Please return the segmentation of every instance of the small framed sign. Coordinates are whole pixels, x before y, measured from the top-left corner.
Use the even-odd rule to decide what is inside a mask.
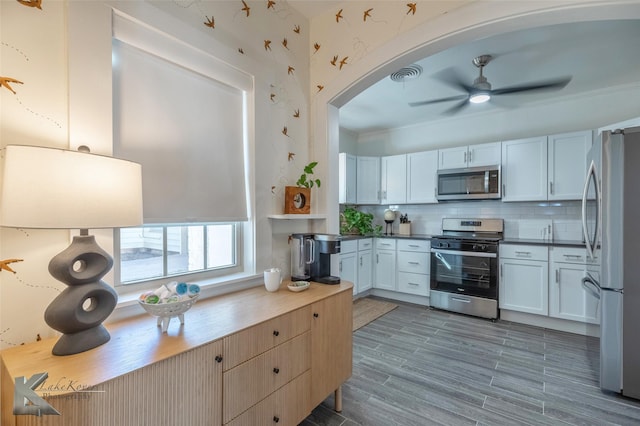
[[[285,186],[285,203],[284,214],[310,214],[310,188],[290,186]]]

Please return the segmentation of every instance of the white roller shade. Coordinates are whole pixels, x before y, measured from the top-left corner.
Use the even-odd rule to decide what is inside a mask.
[[[113,39],[113,54],[114,155],[141,163],[143,175],[144,223],[172,223],[238,221],[247,220],[244,160],[244,92],[194,70],[186,64],[178,64],[115,39]]]

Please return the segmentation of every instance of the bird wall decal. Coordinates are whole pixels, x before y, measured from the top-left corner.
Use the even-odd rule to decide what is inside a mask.
[[[347,62],[348,56],[346,56],[340,61],[339,66],[340,71],[343,67],[343,66],[347,64]]]
[[[272,0],[268,0],[267,3],[267,9],[275,9],[274,7],[276,3],[276,2]]]
[[[250,8],[244,0],[241,0],[243,4],[243,8],[241,10],[246,12],[246,17],[249,17],[250,15]]]
[[[0,261],[0,271],[5,270],[9,272],[16,273],[12,268],[8,266],[9,264],[13,263],[22,262],[23,260],[24,259],[11,258],[13,259],[8,259]]]
[[[288,134],[288,130],[287,126],[284,126],[282,130],[282,134],[286,135],[284,136],[289,136]]]
[[[0,87],[4,87],[11,91],[12,93],[16,94],[15,90],[11,87],[10,83],[23,84],[23,82],[9,77],[0,77]]]
[[[41,4],[42,6],[42,0],[17,0],[18,2],[19,3],[25,6],[30,7],[34,7],[38,9],[42,10]]]
[[[295,70],[296,69],[292,66],[288,66],[288,71],[286,72],[290,75],[293,75]]]
[[[315,53],[319,50],[321,46],[318,42],[314,43],[313,48],[314,46],[314,53]]]
[[[416,3],[407,3],[408,10],[406,14],[408,15],[410,13],[415,16],[417,5]]]
[[[270,43],[271,45],[271,40],[264,40],[264,46],[265,50],[271,50]]]
[[[298,34],[300,34],[301,29],[299,25],[295,25],[293,31]]]
[[[363,21],[366,22],[367,18],[372,16],[370,14],[373,9],[374,8],[370,8],[370,9],[364,11],[363,17]]]
[[[335,16],[337,24],[338,22],[339,24],[340,19],[343,19],[342,14],[343,9],[340,9],[336,14]]]
[[[295,118],[299,118],[300,117],[300,113],[299,109],[296,109],[293,114],[294,119]]]
[[[291,152],[289,152],[288,155],[288,161],[293,161],[294,159],[295,153]]]
[[[282,42],[283,47],[284,47],[288,50],[289,50],[288,46],[288,42],[287,38],[284,38]]]
[[[213,16],[210,18],[206,16],[205,17],[207,21],[203,23],[205,24],[204,25],[211,28],[215,28],[215,20]]]
[[[330,60],[331,65],[335,66],[337,65],[338,57],[339,59],[338,55],[334,55],[331,61]]]

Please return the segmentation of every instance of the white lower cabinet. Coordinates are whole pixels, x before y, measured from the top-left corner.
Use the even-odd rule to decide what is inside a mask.
[[[371,289],[373,285],[373,240],[369,238],[358,241],[357,273],[358,279],[358,293]]]
[[[430,241],[424,240],[398,240],[397,245],[397,267],[398,271],[397,290],[401,292],[425,296],[429,296],[430,272]]]
[[[343,241],[341,245],[340,262],[339,266],[340,278],[353,283],[353,294],[355,295],[372,288],[372,281],[373,241],[371,238]]]
[[[389,238],[376,238],[375,243],[376,246],[374,264],[374,280],[373,287],[375,288],[387,290],[396,290],[396,240]]]
[[[339,271],[341,280],[349,281],[353,283],[353,294],[355,295],[359,292],[358,285],[358,271],[357,260],[358,256],[357,249],[358,240],[341,241],[341,249],[339,267]]]
[[[546,246],[507,245],[502,244],[500,250],[499,308],[504,309],[541,315],[548,315],[548,255]]]
[[[582,280],[585,276],[587,267],[596,263],[587,261],[586,250],[577,248],[565,248],[551,247],[550,253],[549,296],[549,315],[552,317],[577,321],[595,324],[599,324],[600,315],[598,299],[582,287]]]

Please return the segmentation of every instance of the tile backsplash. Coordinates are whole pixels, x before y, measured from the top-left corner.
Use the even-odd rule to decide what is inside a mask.
[[[487,200],[483,201],[445,202],[437,204],[411,205],[399,205],[397,209],[397,217],[401,214],[407,214],[411,224],[411,233],[416,234],[438,235],[442,230],[442,219],[446,217],[491,218],[502,218],[505,222],[505,238],[548,239],[550,235],[555,240],[582,240],[581,215],[581,201],[551,202],[523,202],[511,203]],[[384,226],[383,213],[390,206],[359,206],[361,210],[370,212],[374,214],[376,223]],[[393,224],[393,232],[397,234],[399,226],[399,220],[397,219]],[[551,224],[551,235],[548,231]]]

